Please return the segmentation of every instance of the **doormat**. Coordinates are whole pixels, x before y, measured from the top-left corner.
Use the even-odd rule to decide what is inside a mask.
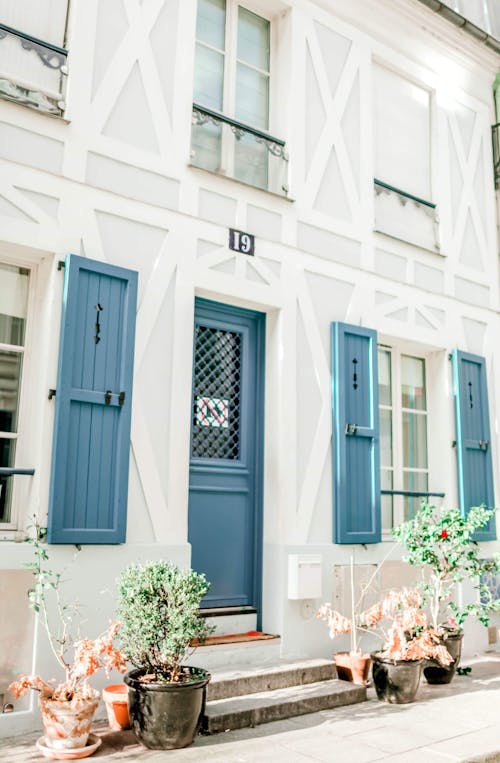
[[[274,639],[279,637],[277,635],[269,634],[257,631],[250,631],[243,633],[209,636],[203,642],[198,639],[192,639],[190,642],[190,646],[196,647],[201,646],[207,646],[254,641]]]

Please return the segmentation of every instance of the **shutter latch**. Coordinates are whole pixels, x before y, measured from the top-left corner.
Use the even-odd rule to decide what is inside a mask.
[[[484,440],[479,440],[479,448],[481,449],[488,450],[489,445],[489,441],[488,440],[482,441]]]
[[[112,390],[106,390],[105,395],[105,404],[110,406],[111,402]]]
[[[357,431],[357,425],[347,423],[345,426],[345,434],[348,435],[356,435]]]
[[[118,402],[120,406],[124,406],[123,405],[125,401],[125,391],[121,391],[118,396]]]

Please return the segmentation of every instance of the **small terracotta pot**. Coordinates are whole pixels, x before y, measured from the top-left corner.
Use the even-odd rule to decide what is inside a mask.
[[[58,750],[62,750],[86,747],[93,717],[99,703],[98,693],[96,697],[86,700],[60,701],[41,697],[39,702],[44,726],[46,747]]]
[[[338,679],[352,682],[356,684],[365,685],[368,683],[371,660],[370,655],[366,654],[352,654],[349,652],[339,652],[334,655],[334,659],[337,670]]]
[[[131,728],[131,722],[128,707],[128,687],[124,684],[117,684],[105,687],[102,692],[102,696],[106,706],[107,714],[109,725],[112,730],[123,730]]]

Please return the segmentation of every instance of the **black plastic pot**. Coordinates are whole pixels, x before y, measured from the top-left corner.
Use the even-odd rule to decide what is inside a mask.
[[[139,741],[146,747],[152,749],[176,749],[188,746],[192,743],[199,728],[205,705],[206,687],[210,679],[210,674],[199,668],[187,668],[194,675],[193,680],[182,683],[157,683],[143,682],[139,679],[144,675],[145,671],[138,669],[133,670],[126,674],[124,680],[129,687],[128,700],[133,730]]]
[[[381,657],[378,653],[372,653],[372,675],[378,699],[389,703],[400,704],[406,704],[414,701],[420,682],[422,670],[422,661],[411,661],[407,660],[395,661]]]
[[[463,634],[462,632],[453,632],[445,635],[441,640],[443,644],[453,659],[453,662],[448,666],[441,666],[437,661],[431,660],[426,662],[424,669],[424,676],[429,684],[447,684],[451,682],[455,673],[456,668],[460,663]]]

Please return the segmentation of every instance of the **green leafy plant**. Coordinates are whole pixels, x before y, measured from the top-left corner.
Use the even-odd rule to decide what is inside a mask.
[[[156,561],[143,564],[132,564],[122,574],[118,582],[119,606],[118,613],[121,624],[121,637],[122,649],[132,664],[151,676],[151,680],[162,682],[183,682],[191,674],[183,670],[182,663],[189,651],[190,642],[195,639],[203,641],[211,630],[205,619],[199,616],[200,601],[209,590],[209,584],[204,575],[197,573],[190,569],[182,569],[170,562]]]
[[[425,502],[414,517],[393,530],[394,537],[400,541],[407,551],[406,561],[422,568],[422,578],[420,586],[425,604],[429,611],[432,626],[435,630],[460,629],[468,616],[475,616],[483,625],[488,625],[490,614],[500,611],[500,601],[495,599],[482,578],[486,573],[497,573],[500,569],[500,554],[488,559],[480,558],[480,546],[472,538],[474,532],[488,523],[495,512],[482,506],[471,508],[465,517],[456,508],[440,508]],[[457,586],[464,580],[472,582],[477,594],[476,601],[464,605],[457,601]]]

